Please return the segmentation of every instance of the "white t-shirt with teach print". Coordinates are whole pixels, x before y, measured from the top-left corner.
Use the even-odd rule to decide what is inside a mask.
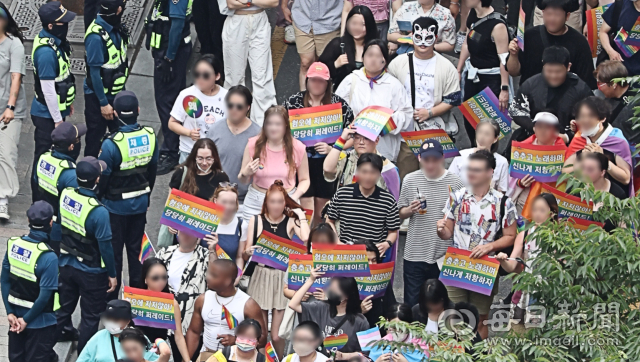
[[[215,122],[226,121],[227,113],[225,98],[227,91],[224,87],[220,87],[218,93],[213,96],[208,96],[204,94],[194,85],[181,91],[175,102],[170,114],[187,129],[200,129],[200,138],[206,138],[208,131]],[[187,136],[180,136],[180,151],[186,152],[190,152],[196,142]]]

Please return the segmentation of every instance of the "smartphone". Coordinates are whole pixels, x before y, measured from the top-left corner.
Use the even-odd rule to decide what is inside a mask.
[[[412,30],[412,23],[408,21],[397,21],[398,26],[400,31],[403,32],[410,33]]]

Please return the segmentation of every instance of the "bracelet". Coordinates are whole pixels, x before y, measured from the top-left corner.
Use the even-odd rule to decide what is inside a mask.
[[[333,148],[334,148],[340,151],[342,151],[346,142],[346,140],[343,140],[345,139],[341,137],[334,143]]]
[[[521,180],[522,179],[518,179],[516,185],[517,183],[517,186],[521,188],[526,188],[522,185]]]
[[[12,110],[10,111],[15,111],[15,106],[13,105],[7,105],[6,108]]]
[[[156,347],[160,345],[158,344],[165,343],[167,342],[165,340],[161,338],[157,338],[154,342],[156,346]]]

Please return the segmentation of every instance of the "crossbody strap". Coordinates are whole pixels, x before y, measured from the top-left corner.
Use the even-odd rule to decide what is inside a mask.
[[[110,335],[110,336],[112,351],[114,357],[114,361],[118,361],[118,359],[116,351],[114,339],[113,335]]]
[[[336,333],[344,324],[347,320],[348,319],[348,315],[345,315],[341,321],[334,327],[333,327],[331,332],[328,334],[332,335]]]
[[[415,78],[414,69],[413,56],[413,52],[412,52],[408,54],[408,55],[410,82],[410,86],[412,106],[415,110],[416,105],[415,98]]]

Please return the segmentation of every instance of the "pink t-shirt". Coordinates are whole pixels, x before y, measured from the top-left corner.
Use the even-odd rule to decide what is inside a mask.
[[[355,6],[362,5],[366,6],[370,9],[374,16],[376,22],[380,22],[387,21],[389,18],[390,8],[388,0],[348,0]]]
[[[257,186],[264,189],[268,189],[276,180],[282,180],[284,184],[285,189],[289,190],[294,187],[296,183],[295,178],[295,173],[289,173],[289,167],[286,162],[286,157],[284,148],[280,151],[273,151],[266,145],[265,150],[260,158],[260,163],[258,171],[253,176],[253,180]],[[295,169],[298,169],[304,157],[307,157],[305,144],[293,138]],[[255,149],[255,145],[260,135],[249,138],[247,145],[250,155],[253,156]]]

